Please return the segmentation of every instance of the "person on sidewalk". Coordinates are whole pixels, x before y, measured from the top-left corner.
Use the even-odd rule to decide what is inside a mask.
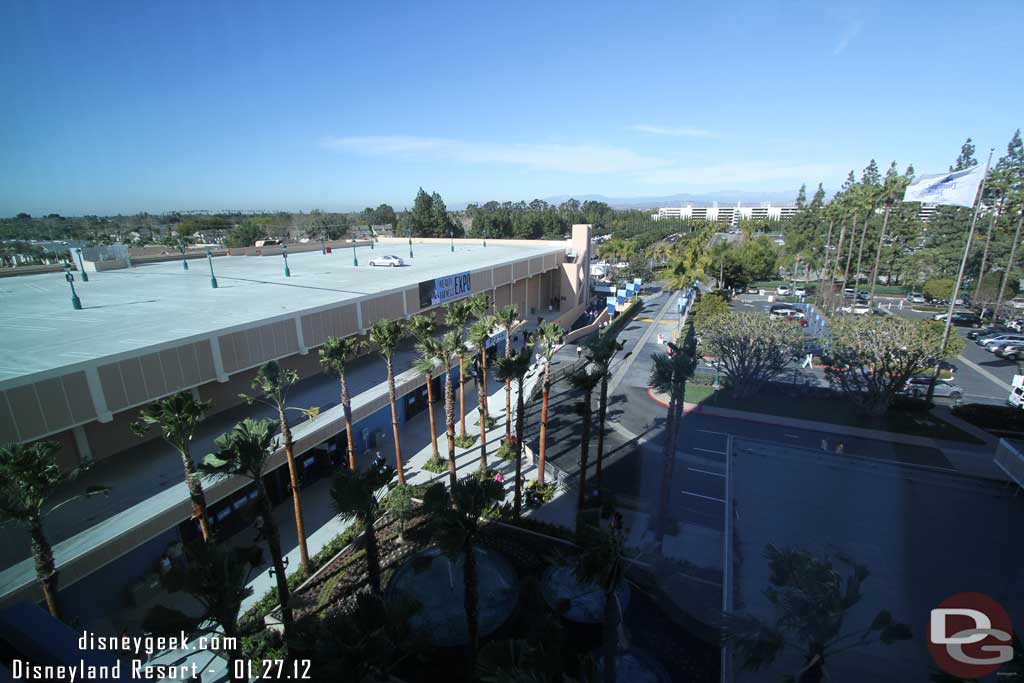
[[[264,536],[264,525],[265,523],[262,515],[257,515],[254,521],[254,525],[256,529],[257,534],[253,542],[257,543],[263,540]]]
[[[504,478],[501,472],[499,470],[495,475],[494,479],[497,483],[502,484],[504,484]]]
[[[805,358],[801,366],[802,370],[813,366],[813,353],[807,353]]]

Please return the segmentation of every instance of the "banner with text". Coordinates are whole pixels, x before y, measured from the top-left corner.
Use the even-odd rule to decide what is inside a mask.
[[[449,275],[419,283],[419,301],[421,309],[455,300],[471,294],[471,280],[469,271],[456,274]]]

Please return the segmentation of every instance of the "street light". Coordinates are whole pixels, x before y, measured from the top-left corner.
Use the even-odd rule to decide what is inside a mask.
[[[82,253],[82,249],[77,247],[76,251],[78,258],[79,264],[79,268],[81,273],[82,281],[84,282],[88,282],[88,276],[84,269],[84,265]]]
[[[82,304],[75,290],[73,282],[75,281],[69,265],[65,262],[64,269],[65,279],[69,284],[71,291],[71,302],[74,310],[82,310]]]
[[[374,233],[372,225],[369,225],[369,230],[371,246],[371,250],[375,249],[374,248]]]
[[[321,240],[321,247],[322,255],[326,255],[326,252],[325,239],[322,235]]]
[[[485,227],[485,232],[483,240],[483,246],[485,249],[487,245],[486,243],[489,227]]]
[[[179,246],[181,252],[183,269],[187,271],[189,268],[186,257],[185,246],[184,241],[182,241]]]
[[[413,234],[412,226],[410,223],[409,230],[409,235],[408,239],[409,249],[409,258],[412,259],[413,257],[413,244],[412,240]]]
[[[210,282],[211,288],[218,289],[218,284],[214,273],[212,259],[212,250],[207,249],[207,254],[210,272]]]
[[[285,277],[290,277],[290,270],[288,265],[287,256],[287,244],[282,244],[282,253],[284,260],[284,273]]]
[[[451,229],[449,230],[451,243],[450,250],[452,252],[454,252],[454,237],[453,228],[449,228]]]
[[[352,242],[353,260],[353,265],[354,267],[358,267],[358,262],[356,252],[356,242],[354,238]]]

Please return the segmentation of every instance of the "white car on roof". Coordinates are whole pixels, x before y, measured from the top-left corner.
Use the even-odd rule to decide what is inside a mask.
[[[368,261],[370,266],[397,267],[405,266],[403,259],[394,255],[383,255],[383,256],[372,258]]]

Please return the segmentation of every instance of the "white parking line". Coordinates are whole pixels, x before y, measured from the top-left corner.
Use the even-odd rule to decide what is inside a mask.
[[[725,474],[723,473],[714,472],[697,468],[689,467],[688,466],[688,470],[709,475],[718,477],[725,478]]]
[[[684,490],[680,493],[691,496],[708,500],[721,503],[726,502],[722,499],[695,493]]]
[[[964,356],[960,354],[957,358],[980,374],[999,386],[1003,388],[1008,392],[1012,391],[1012,386],[1008,384]]]
[[[702,429],[698,429],[695,431],[706,433],[719,435],[724,436],[729,436],[729,434],[724,432],[716,431]]]
[[[797,439],[802,438],[798,435],[788,434],[783,435],[786,436],[788,438]]]
[[[725,455],[725,451],[720,451],[708,449],[697,447],[693,447],[693,450],[711,453],[722,455]]]

